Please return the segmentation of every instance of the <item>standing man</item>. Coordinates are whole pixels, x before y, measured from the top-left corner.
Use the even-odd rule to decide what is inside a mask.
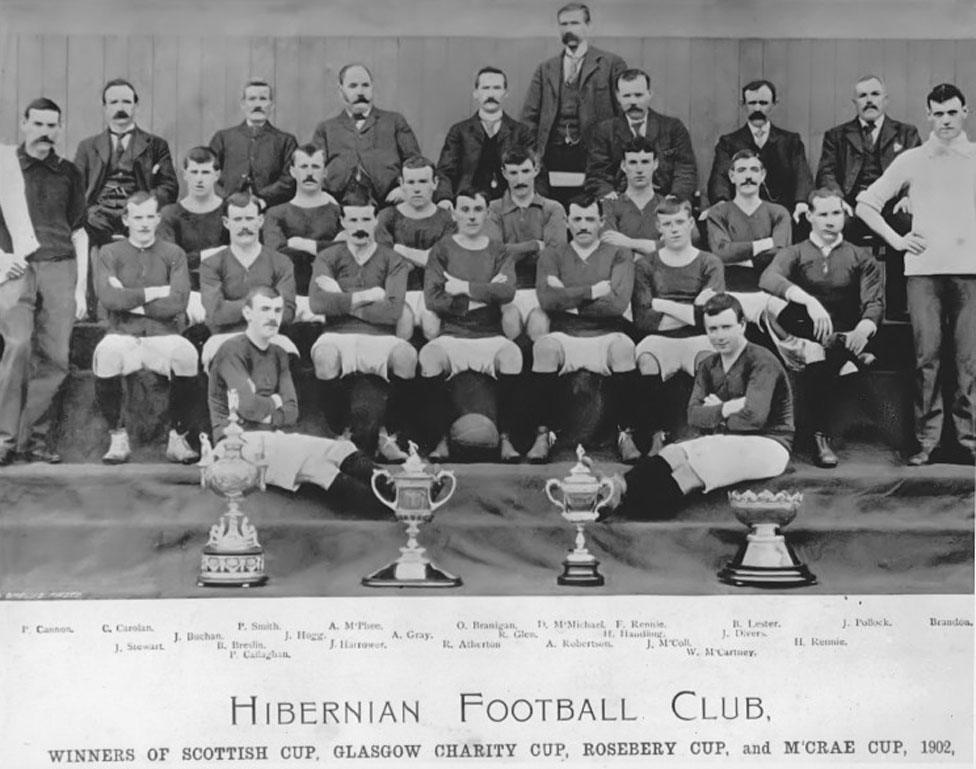
[[[122,217],[128,197],[137,191],[150,192],[161,207],[175,201],[178,194],[178,182],[167,141],[136,126],[138,96],[133,85],[125,79],[117,78],[107,82],[101,93],[108,130],[79,142],[74,163],[81,172],[85,184],[88,210],[86,227],[92,246],[101,246],[125,235]]]
[[[54,148],[62,126],[60,106],[47,98],[36,99],[27,105],[21,127],[25,142],[16,149],[17,167],[6,170],[7,175],[21,176],[29,221],[16,223],[14,207],[5,205],[0,212],[0,332],[5,342],[0,364],[0,465],[10,464],[16,451],[30,461],[60,462],[60,458],[47,443],[51,404],[69,369],[69,345],[72,323],[86,315],[86,291],[88,267],[88,238],[84,228],[85,206],[84,183],[76,166],[56,154]],[[32,226],[40,246],[24,257],[16,251],[13,233],[25,225]]]
[[[909,465],[925,465],[941,438],[945,407],[941,395],[942,345],[954,356],[956,375],[951,410],[957,441],[972,455],[976,455],[976,263],[976,243],[976,149],[962,130],[968,113],[963,93],[954,85],[945,83],[936,86],[927,96],[927,111],[934,130],[925,144],[899,154],[880,178],[858,196],[857,215],[895,250],[905,252],[908,306],[913,333],[916,362],[915,429],[919,450],[908,458]],[[883,218],[885,203],[899,195],[906,185],[913,215],[912,231],[900,236]]]
[[[502,157],[512,146],[531,147],[535,139],[532,129],[508,115],[503,109],[502,105],[507,96],[507,75],[501,70],[487,65],[477,72],[473,97],[479,106],[476,114],[450,127],[436,168],[440,181],[435,198],[439,201],[451,201],[461,190],[472,189],[485,190],[489,201],[500,198],[508,186],[502,171]]]
[[[760,190],[760,198],[781,205],[789,210],[795,223],[799,222],[807,207],[806,199],[814,186],[802,141],[799,134],[781,129],[770,122],[769,116],[776,104],[776,89],[774,84],[766,79],[749,82],[742,90],[743,106],[747,114],[747,123],[738,130],[720,137],[716,147],[708,188],[709,205],[734,197],[733,185],[728,173],[732,163],[732,158],[739,150],[750,149],[757,153],[766,171],[766,179]]]
[[[643,138],[656,147],[657,164],[653,179],[655,189],[663,195],[672,195],[691,202],[698,185],[697,168],[689,132],[680,119],[659,114],[650,108],[652,96],[650,76],[643,70],[627,69],[616,80],[616,98],[623,114],[603,120],[595,126],[589,141],[585,186],[588,194],[598,197],[615,197],[625,187],[625,179],[621,169],[625,147],[636,138]]]
[[[372,74],[362,63],[352,63],[342,67],[339,72],[339,89],[345,108],[339,115],[321,122],[315,130],[312,143],[323,150],[326,164],[326,188],[338,201],[343,201],[347,192],[355,192],[380,204],[402,202],[403,196],[398,180],[403,160],[422,153],[414,133],[402,114],[374,107]]]
[[[569,200],[581,193],[585,174],[589,133],[599,121],[620,113],[620,106],[613,96],[618,77],[627,67],[622,57],[589,45],[591,13],[585,4],[573,2],[565,5],[557,12],[558,29],[564,48],[561,54],[545,61],[536,68],[526,95],[521,118],[534,132],[535,149],[543,161],[548,176],[543,187],[548,189],[547,194],[566,206]]]
[[[218,167],[222,169],[217,191],[223,198],[240,191],[251,192],[263,201],[266,208],[286,202],[294,193],[295,183],[289,172],[290,161],[297,144],[296,138],[272,125],[269,120],[274,105],[272,86],[262,79],[251,79],[244,86],[240,104],[245,118],[242,123],[216,132],[209,143],[218,160]]]

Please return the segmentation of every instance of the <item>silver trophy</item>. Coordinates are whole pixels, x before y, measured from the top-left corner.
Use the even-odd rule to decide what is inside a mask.
[[[579,462],[570,470],[570,475],[561,480],[549,479],[545,485],[545,493],[553,504],[560,508],[561,515],[570,523],[576,525],[575,549],[571,550],[563,562],[564,571],[557,579],[557,584],[576,586],[602,586],[605,578],[598,571],[599,562],[586,547],[584,529],[586,524],[597,520],[600,509],[608,503],[613,493],[613,484],[608,478],[600,479],[593,475],[584,460],[585,452],[581,444],[576,451]],[[553,489],[559,489],[563,499],[558,499],[552,494]]]
[[[409,455],[400,472],[394,475],[385,470],[375,469],[371,481],[373,492],[380,501],[394,512],[398,520],[406,525],[407,542],[405,547],[400,548],[401,555],[395,561],[363,578],[362,583],[370,587],[455,587],[462,584],[462,580],[440,569],[424,555],[425,549],[419,546],[417,539],[421,525],[431,520],[434,512],[451,498],[457,487],[457,482],[453,471],[441,470],[436,473],[428,473],[414,443],[409,442]],[[395,497],[393,501],[386,499],[377,488],[377,480],[385,476],[395,487]],[[450,489],[439,501],[434,501],[432,492],[435,482],[450,478]]]
[[[803,499],[802,493],[774,492],[764,490],[758,493],[748,490],[744,492],[729,492],[729,501],[736,518],[751,529],[737,555],[717,574],[720,580],[730,585],[769,588],[799,587],[816,584],[816,578],[798,558],[780,531],[795,518]]]
[[[247,495],[257,489],[264,490],[266,463],[262,455],[250,462],[241,455],[245,445],[238,415],[239,402],[236,390],[228,390],[229,423],[225,431],[225,437],[220,445],[222,456],[218,458],[206,435],[201,434],[201,459],[199,463],[202,485],[227,500],[227,509],[210,529],[208,541],[203,551],[198,586],[211,586],[251,587],[264,584],[268,578],[265,570],[264,551],[258,540],[256,529],[240,509],[240,501]]]

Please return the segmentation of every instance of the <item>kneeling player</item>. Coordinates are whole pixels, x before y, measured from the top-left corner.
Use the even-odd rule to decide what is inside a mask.
[[[114,242],[99,250],[96,289],[98,299],[108,312],[108,331],[94,350],[92,365],[96,388],[96,400],[110,430],[110,446],[102,461],[109,464],[125,463],[130,457],[129,435],[122,423],[123,377],[145,368],[170,379],[169,411],[171,422],[166,456],[170,461],[188,463],[199,458],[186,441],[189,414],[194,400],[198,361],[196,349],[182,335],[190,285],[185,253],[177,245],[156,239],[159,216],[157,199],[150,193],[136,192],[127,200],[122,220],[129,232],[127,240]]]
[[[355,373],[373,374],[389,381],[391,388],[383,426],[380,430],[378,449],[380,457],[389,462],[403,462],[407,455],[397,445],[394,425],[404,417],[407,385],[416,375],[417,353],[407,341],[395,335],[402,314],[409,266],[399,254],[375,241],[376,216],[373,204],[360,201],[344,201],[342,223],[348,240],[322,251],[314,261],[309,296],[311,312],[326,316],[326,329],[310,349],[316,377],[324,382],[322,390],[327,419],[333,431],[348,415],[340,395],[341,379]]]
[[[540,306],[530,313],[526,326],[533,341],[533,404],[539,417],[536,440],[527,455],[530,462],[546,462],[554,439],[550,432],[552,395],[557,375],[583,370],[610,376],[611,406],[619,431],[617,444],[622,458],[629,461],[639,456],[631,432],[640,381],[636,371],[634,345],[629,335],[631,324],[623,317],[631,300],[634,278],[634,264],[631,250],[600,242],[601,211],[599,201],[584,200],[570,204],[569,223],[572,241],[564,246],[545,249],[539,257],[536,289]]]
[[[431,250],[425,274],[425,304],[439,318],[441,335],[424,346],[419,357],[428,403],[428,424],[435,425],[438,443],[430,458],[444,460],[448,455],[447,432],[449,411],[446,384],[447,378],[465,370],[479,371],[499,378],[500,426],[499,446],[502,462],[517,462],[521,457],[510,441],[515,406],[519,397],[518,384],[522,367],[522,357],[518,346],[502,334],[501,306],[513,300],[515,293],[515,268],[502,243],[490,242],[485,230],[487,203],[485,193],[468,191],[458,194],[454,214],[459,233],[439,241]]]
[[[262,458],[267,463],[266,482],[293,492],[301,483],[312,483],[332,492],[358,510],[378,510],[378,504],[370,488],[374,466],[350,441],[283,432],[298,420],[298,403],[286,352],[271,341],[279,331],[285,300],[272,288],[260,286],[249,290],[241,310],[247,325],[243,333],[235,335],[221,346],[212,363],[209,384],[208,399],[217,456],[222,454],[222,440],[229,422],[228,392],[235,391],[240,425],[244,430],[245,456],[250,459]]]
[[[782,473],[788,464],[794,431],[792,397],[786,373],[773,353],[745,339],[746,322],[741,304],[730,294],[717,294],[704,304],[704,326],[715,352],[703,360],[697,370],[694,387],[688,407],[688,423],[704,434],[700,437],[667,445],[655,457],[643,457],[624,475],[611,477],[616,490],[609,509],[622,500],[622,507],[630,516],[654,519],[670,516],[685,496],[699,490],[707,492],[743,481],[773,477]]]

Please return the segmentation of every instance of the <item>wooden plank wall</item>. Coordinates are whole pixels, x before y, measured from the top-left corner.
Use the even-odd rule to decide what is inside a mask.
[[[405,113],[427,154],[436,159],[448,126],[470,114],[473,73],[485,63],[502,67],[509,74],[509,112],[517,113],[535,65],[559,50],[553,38],[514,39],[451,37],[403,38],[261,37],[23,34],[0,34],[0,141],[16,141],[21,110],[28,100],[43,93],[66,109],[62,151],[72,158],[78,140],[103,128],[99,89],[107,78],[124,75],[134,82],[140,94],[140,124],[167,139],[178,158],[193,145],[207,143],[216,129],[239,121],[239,87],[248,76],[262,76],[276,85],[276,124],[308,140],[317,122],[342,108],[335,85],[337,69],[352,59],[366,62],[374,72],[377,104]],[[813,168],[818,162],[823,131],[851,116],[850,87],[860,73],[879,72],[887,79],[892,115],[913,122],[926,134],[924,96],[933,83],[953,81],[976,99],[976,40],[879,40],[652,38],[616,38],[595,43],[621,54],[630,65],[642,67],[652,74],[656,110],[681,117],[691,132],[703,182],[707,179],[716,138],[743,122],[738,102],[740,85],[760,76],[773,80],[780,89],[780,103],[773,122],[802,134]]]

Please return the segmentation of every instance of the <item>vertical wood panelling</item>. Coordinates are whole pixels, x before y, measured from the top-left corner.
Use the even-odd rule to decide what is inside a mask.
[[[30,100],[42,95],[43,89],[43,38],[39,35],[22,36],[18,48],[18,70],[17,113],[22,114],[23,109]]]
[[[231,38],[221,37],[208,37],[202,39],[201,48],[201,133],[191,141],[190,147],[209,143],[210,138],[219,129],[227,125],[226,84],[225,63],[227,59],[227,47],[233,42]],[[176,161],[181,162],[182,155]]]
[[[203,104],[201,90],[201,79],[203,75],[201,69],[203,44],[201,37],[179,37],[178,42],[178,59],[176,65],[176,109],[178,117],[175,123],[175,140],[172,134],[166,137],[170,143],[170,148],[175,164],[179,164],[182,157],[190,148],[206,141],[209,137],[204,138],[203,125]]]
[[[155,76],[154,61],[155,57],[154,46],[154,39],[150,36],[139,35],[129,38],[126,70],[125,75],[136,87],[140,97],[140,111],[141,121],[147,125],[151,125],[155,119],[155,111],[154,84]]]
[[[179,107],[177,82],[179,74],[180,38],[173,36],[157,36],[154,40],[155,76],[153,86],[153,101],[154,109],[151,130],[167,139],[170,143],[171,152],[175,152],[174,163],[179,164],[178,148],[174,145],[177,139],[178,124],[183,121]]]
[[[276,38],[275,43],[275,77],[273,82],[276,104],[274,119],[279,125],[288,126],[289,131],[296,132],[300,121],[300,106],[304,100],[301,89],[301,75],[300,42],[297,38]],[[215,130],[224,126],[215,126]]]
[[[7,143],[13,143],[18,139],[17,127],[18,123],[17,86],[17,65],[19,38],[12,34],[4,32],[0,34],[0,141]]]
[[[243,117],[240,107],[243,87],[250,75],[250,47],[248,41],[243,38],[227,38],[224,48],[224,58],[222,70],[224,94],[224,109],[221,127],[233,125],[241,121]],[[276,113],[272,112],[272,121],[277,121]],[[210,137],[205,137],[208,142]],[[277,100],[277,94],[273,95]]]
[[[101,103],[101,91],[104,81],[103,63],[104,41],[100,36],[79,36],[70,36],[68,40],[67,72],[68,86],[64,115],[66,126],[64,142],[67,157],[74,158],[77,144],[80,140],[101,130],[103,123],[103,111]]]
[[[811,42],[810,97],[810,130],[812,135],[807,147],[812,173],[816,177],[824,132],[850,115],[835,119],[834,85],[834,58],[836,54],[836,46],[834,41],[817,40]]]

